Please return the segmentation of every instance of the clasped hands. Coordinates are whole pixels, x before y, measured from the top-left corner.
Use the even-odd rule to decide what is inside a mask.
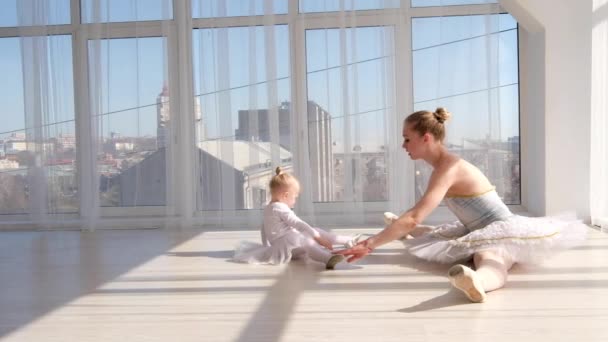
[[[333,254],[339,254],[344,255],[349,263],[353,262],[362,258],[366,256],[371,253],[373,249],[370,246],[369,248],[370,240],[368,239],[358,243],[354,246],[350,248],[333,252]]]

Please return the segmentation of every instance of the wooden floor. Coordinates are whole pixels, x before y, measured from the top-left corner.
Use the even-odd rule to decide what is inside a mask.
[[[461,293],[450,289],[445,274],[448,267],[421,262],[405,255],[399,242],[387,245],[356,265],[340,264],[337,270],[325,271],[321,265],[294,262],[284,266],[253,266],[228,262],[234,247],[239,240],[258,240],[258,232],[214,232],[200,231],[170,232],[159,230],[100,231],[93,233],[69,232],[0,232],[0,341],[265,341],[492,341],[608,341],[608,235],[590,229],[590,236],[585,245],[561,254],[539,267],[524,269],[516,266],[505,289],[491,293],[485,304],[470,304]],[[343,233],[374,232],[370,230],[338,230]]]

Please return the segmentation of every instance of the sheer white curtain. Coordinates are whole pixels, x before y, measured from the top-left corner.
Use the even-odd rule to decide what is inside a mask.
[[[148,217],[149,226],[155,227],[171,223],[170,219],[176,214],[173,194],[175,170],[180,166],[176,159],[176,138],[174,126],[178,126],[180,117],[192,114],[185,110],[181,113],[174,109],[178,87],[169,75],[169,49],[170,21],[173,17],[172,0],[159,0],[148,3],[135,0],[116,2],[108,0],[82,0],[80,13],[82,22],[81,29],[86,39],[78,40],[83,63],[79,80],[84,83],[89,93],[79,94],[87,99],[80,120],[79,144],[82,169],[81,195],[82,201],[81,215],[86,226],[91,229],[97,226],[129,226],[129,216],[135,217],[135,226],[142,226],[142,217]]]
[[[608,0],[593,0],[592,56],[592,100],[591,115],[592,119],[591,126],[591,202],[591,216],[592,224],[598,226],[603,230],[608,230],[608,96]]]
[[[299,1],[299,8],[286,1],[250,1],[240,7],[223,1],[194,1],[195,26],[193,34],[193,55],[195,99],[201,110],[201,119],[197,123],[197,209],[203,222],[229,225],[239,221],[242,217],[256,218],[270,199],[267,185],[278,165],[300,178],[302,190],[297,209],[301,215],[316,222],[333,223],[363,222],[365,202],[388,202],[387,161],[390,122],[395,118],[394,87],[394,36],[397,14],[368,16],[365,23],[358,23],[359,4],[352,2],[329,2]],[[374,9],[396,8],[400,3],[396,1],[365,2]],[[293,21],[298,12],[302,15],[316,13],[310,20]],[[392,16],[392,23],[386,25],[383,19]],[[246,19],[232,18],[239,15],[247,15]]]
[[[8,19],[15,15],[16,22],[6,25],[15,27],[16,38],[3,38],[3,44],[12,48],[2,51],[9,60],[21,69],[12,85],[18,88],[17,99],[6,100],[18,110],[14,113],[5,112],[8,130],[2,132],[3,149],[2,196],[2,213],[18,222],[28,222],[40,227],[94,227],[111,224],[111,219],[102,224],[99,219],[115,217],[117,225],[128,226],[127,217],[153,216],[167,218],[174,216],[171,189],[172,172],[179,165],[173,162],[172,147],[174,134],[171,129],[171,90],[175,85],[169,80],[168,41],[173,6],[171,0],[159,0],[144,4],[140,1],[83,0],[79,2],[67,0],[21,0],[3,2]]]
[[[287,14],[287,1],[249,1],[240,3],[221,1],[204,1],[194,0],[193,5],[194,26],[192,33],[193,50],[194,98],[195,115],[192,119],[195,127],[195,171],[196,215],[202,224],[223,225],[232,225],[252,219],[259,219],[259,210],[271,199],[267,187],[276,167],[281,166],[285,171],[293,172],[293,145],[292,126],[294,115],[291,90],[290,33],[286,19],[277,20],[277,16]]]
[[[319,222],[330,224],[360,224],[379,221],[378,211],[388,210],[391,193],[389,177],[391,168],[396,169],[388,156],[391,151],[399,150],[399,129],[395,129],[399,120],[396,95],[396,35],[399,18],[396,12],[379,15],[375,19],[363,16],[365,6],[382,9],[398,8],[398,3],[393,1],[373,2],[329,2],[319,6],[310,1],[301,2],[303,11],[324,13],[319,20],[307,23],[304,33],[304,41],[306,53],[305,68],[306,105],[302,107],[302,125],[307,133],[307,139],[302,142],[301,171],[307,186],[302,198],[306,200],[300,207],[305,214]]]
[[[71,161],[64,157],[75,145],[73,138],[75,132],[74,117],[70,36],[59,25],[69,23],[69,12],[52,6],[48,1],[25,0],[16,2],[14,7],[6,10],[14,10],[14,25],[18,37],[4,38],[2,51],[6,65],[16,69],[6,71],[5,76],[15,76],[4,80],[3,94],[11,94],[4,99],[2,142],[2,169],[0,175],[2,194],[0,198],[0,213],[16,218],[16,222],[26,221],[44,229],[51,219],[67,221],[76,217],[79,209],[76,173]]]
[[[454,115],[446,122],[447,132],[445,143],[448,149],[479,167],[496,187],[499,194],[507,204],[520,204],[519,157],[519,135],[517,37],[517,23],[509,14],[491,13],[482,15],[444,16],[413,19],[413,40],[414,110],[434,110],[438,107],[444,107]],[[416,162],[416,196],[420,197],[424,192],[431,170],[425,162]]]
[[[366,1],[262,0],[248,1],[208,0],[175,1],[47,0],[7,1],[14,4],[19,21],[0,24],[0,44],[16,56],[3,71],[17,79],[0,79],[0,86],[21,88],[17,102],[0,92],[0,99],[21,104],[14,109],[23,114],[19,120],[8,120],[2,133],[0,198],[3,221],[24,219],[63,226],[69,224],[90,229],[98,227],[175,227],[179,222],[254,229],[270,196],[267,186],[277,165],[298,176],[303,190],[295,210],[313,224],[381,224],[383,210],[404,211],[425,188],[428,170],[409,161],[401,149],[401,124],[406,115],[415,110],[445,106],[455,115],[448,126],[447,146],[483,169],[509,204],[519,204],[519,157],[517,47],[517,25],[493,0],[412,1],[386,0]]]

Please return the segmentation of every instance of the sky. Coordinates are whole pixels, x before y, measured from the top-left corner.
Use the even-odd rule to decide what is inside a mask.
[[[487,135],[504,140],[518,134],[517,38],[515,21],[510,15],[430,18],[413,19],[412,35],[413,88],[414,109],[433,109],[441,104],[455,114],[448,130],[448,141],[458,143],[465,139],[480,139]],[[276,100],[280,102],[292,100],[289,60],[289,36],[286,24],[268,28],[195,29],[193,33],[194,84],[207,125],[206,131],[210,138],[234,136],[238,110],[253,108],[268,109],[269,94],[268,76],[276,77]],[[310,30],[306,32],[307,99],[317,102],[335,118],[332,124],[333,140],[343,144],[345,108],[359,130],[352,137],[361,144],[382,145],[386,139],[384,132],[388,124],[384,119],[392,82],[391,69],[394,62],[392,27],[346,29],[346,75],[340,72],[340,29]],[[102,88],[101,105],[103,135],[116,131],[124,136],[156,136],[156,99],[166,81],[166,38],[148,38],[103,40],[99,63],[89,66],[100,71]],[[0,133],[24,128],[24,113],[21,44],[20,38],[0,38],[0,95],[2,126]],[[49,88],[49,122],[69,121],[74,118],[71,45],[70,36],[48,37],[49,53],[47,57],[53,71]],[[172,14],[165,0],[136,0],[128,1],[109,0],[103,2],[101,15],[115,21],[171,18]],[[247,2],[228,0],[224,9],[219,7],[219,2],[195,0],[193,4],[194,17],[263,14],[263,0]],[[0,26],[16,25],[16,0],[0,0]],[[49,22],[64,23],[69,19],[68,10],[69,0],[49,0],[52,11]],[[300,1],[301,12],[317,12],[338,9],[339,1],[308,1]],[[387,0],[346,1],[345,8],[367,9],[383,5],[394,7],[399,1]],[[462,4],[464,0],[413,0],[412,5]],[[73,121],[49,128],[51,132],[73,133]],[[287,0],[273,0],[276,13],[287,13]],[[83,2],[83,19],[91,21],[91,0]],[[274,70],[267,70],[267,60],[274,60]],[[501,62],[495,65],[486,66],[487,59]],[[227,87],[233,90],[217,94],[218,90]],[[485,36],[488,28],[497,34]],[[267,41],[271,36],[274,40],[273,48]],[[343,84],[345,79],[348,86],[346,93]]]

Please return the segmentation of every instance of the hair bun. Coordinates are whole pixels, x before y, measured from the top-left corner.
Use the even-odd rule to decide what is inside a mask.
[[[451,117],[451,113],[446,110],[446,109],[442,107],[438,107],[434,113],[433,114],[435,118],[436,118],[438,122],[443,124],[446,121]]]
[[[283,172],[280,166],[278,166],[275,170],[276,175],[279,175]]]

